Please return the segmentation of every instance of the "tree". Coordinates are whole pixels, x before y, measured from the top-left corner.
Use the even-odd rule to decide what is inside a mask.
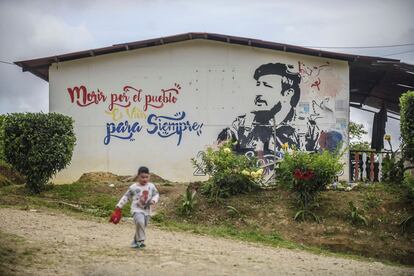
[[[364,128],[363,124],[359,124],[351,121],[349,124],[349,128],[350,148],[352,150],[358,150],[367,151],[371,150],[370,145],[370,143],[366,141],[363,141],[362,138],[363,135],[368,133]]]
[[[66,167],[70,163],[76,139],[73,129],[73,120],[71,117],[55,113],[43,114],[45,113],[13,113],[7,115],[4,121],[4,149],[6,161],[12,165],[17,171],[26,176],[27,181],[26,184],[33,193],[39,193],[50,178],[59,171]]]
[[[401,135],[403,144],[402,151],[403,159],[410,162],[412,166],[405,167],[403,171],[413,169],[414,157],[414,91],[408,91],[400,97],[400,105],[401,109],[400,114],[401,117],[400,124]],[[403,185],[407,188],[409,199],[414,206],[414,180],[411,174],[406,174],[403,181]],[[414,214],[412,214],[402,221],[401,226],[404,232],[409,224],[414,225]]]
[[[414,164],[414,91],[409,91],[405,93],[400,97],[401,116],[400,125],[401,135],[403,143],[402,151],[404,159]]]

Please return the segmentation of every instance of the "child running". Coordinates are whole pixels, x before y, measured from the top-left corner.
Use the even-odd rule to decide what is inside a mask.
[[[136,230],[131,246],[133,248],[141,248],[145,247],[145,243],[146,237],[145,230],[148,224],[149,218],[151,214],[151,206],[153,206],[159,201],[159,193],[154,184],[150,182],[150,174],[148,168],[143,166],[138,169],[138,173],[135,179],[136,182],[129,186],[128,190],[117,203],[116,208],[109,221],[117,224],[121,218],[121,210],[126,203],[132,198],[131,207],[131,213],[135,222]]]

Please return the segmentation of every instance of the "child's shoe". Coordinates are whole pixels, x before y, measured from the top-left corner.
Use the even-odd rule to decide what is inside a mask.
[[[131,248],[140,248],[140,244],[138,243],[134,240],[133,240],[130,245]]]
[[[144,241],[140,241],[138,244],[139,248],[144,248],[145,246]]]

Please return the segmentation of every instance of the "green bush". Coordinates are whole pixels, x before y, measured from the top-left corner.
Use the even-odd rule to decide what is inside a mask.
[[[331,152],[326,150],[320,153],[310,153],[299,151],[286,152],[284,157],[277,169],[277,178],[280,184],[287,187],[296,194],[302,209],[295,215],[295,219],[301,218],[305,218],[306,214],[310,214],[313,218],[317,217],[308,210],[314,204],[320,191],[325,190],[327,185],[334,181],[337,174],[342,170],[343,166],[340,161],[341,154],[337,152]]]
[[[205,182],[202,188],[202,192],[210,197],[210,199],[217,199],[221,197],[226,197],[237,194],[249,192],[258,187],[258,185],[262,178],[263,170],[257,167],[255,158],[250,159],[243,155],[238,154],[231,150],[231,142],[228,142],[216,150],[209,148],[203,153],[201,161],[193,159],[192,160],[194,166],[206,174],[210,176],[209,181]]]
[[[414,177],[408,172],[404,175],[403,186],[406,189],[407,193],[407,198],[410,202],[413,207],[414,205]],[[409,227],[413,225],[414,225],[414,214],[412,214],[405,218],[400,224],[402,232],[406,232],[408,228]]]
[[[42,113],[12,113],[7,116],[4,121],[4,136],[5,146],[4,150],[6,159],[17,171],[26,176],[27,185],[30,190],[35,193],[39,193],[50,178],[60,170],[66,167],[70,162],[76,140],[73,129],[73,118],[61,114],[53,113],[46,114]]]
[[[414,164],[414,91],[409,91],[405,93],[400,97],[400,105],[401,109],[400,114],[400,125],[401,135],[403,142],[403,158],[408,161]]]
[[[4,161],[5,160],[4,147],[4,121],[6,117],[6,115],[2,114],[0,114],[0,161]]]
[[[402,158],[397,158],[396,153],[391,151],[391,153],[387,153],[384,158],[383,160],[382,167],[382,180],[387,182],[396,183],[400,184],[402,181],[404,177],[404,159]]]
[[[408,199],[413,206],[414,206],[414,178],[408,171],[406,174],[405,172],[403,183],[404,188],[407,190],[407,195]]]
[[[186,191],[182,197],[181,201],[181,205],[179,207],[179,211],[181,214],[189,216],[190,215],[194,212],[197,203],[197,199],[195,198],[196,194],[196,191],[191,189],[189,188],[191,187],[187,187]]]

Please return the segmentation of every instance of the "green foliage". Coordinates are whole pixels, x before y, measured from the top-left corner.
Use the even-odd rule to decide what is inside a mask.
[[[400,184],[402,181],[404,177],[404,159],[402,158],[397,158],[396,153],[397,152],[390,152],[392,153],[387,153],[383,159],[382,168],[382,177],[383,181]]]
[[[405,93],[400,97],[400,105],[401,109],[400,114],[400,127],[401,135],[403,142],[403,158],[414,164],[414,91],[409,91]]]
[[[246,215],[241,212],[236,208],[230,205],[226,205],[226,211],[229,215],[229,216],[233,218],[237,218],[244,222],[245,222]]]
[[[368,133],[367,132],[364,128],[363,124],[358,124],[354,122],[350,122],[349,125],[349,137],[351,141],[350,142],[350,149],[353,150],[362,150],[367,151],[371,150],[371,146],[369,142],[361,140],[363,135]],[[352,140],[356,140],[357,141],[352,141]]]
[[[317,197],[321,190],[325,190],[327,185],[334,181],[334,179],[338,173],[342,170],[343,164],[340,163],[340,158],[342,155],[337,152],[331,152],[327,150],[320,153],[310,153],[299,151],[286,152],[284,157],[277,169],[278,181],[284,186],[292,190],[297,196],[301,209],[295,214],[294,219],[297,220],[304,220],[309,216],[319,223],[319,219],[314,213],[309,210],[313,207],[318,206],[317,201]]]
[[[157,213],[151,216],[151,220],[156,223],[162,223],[166,221],[166,216],[164,212],[157,212]]]
[[[8,178],[1,174],[0,175],[0,187],[12,185],[13,183]]]
[[[334,181],[335,176],[342,170],[343,165],[340,161],[341,154],[337,152],[330,152],[326,150],[320,153],[309,153],[301,151],[286,152],[282,161],[281,161],[277,170],[278,179],[281,184],[287,187],[297,194],[301,207],[306,210],[314,203],[319,192],[325,189],[328,184]]]
[[[410,201],[411,205],[413,205],[414,207],[414,177],[408,172],[406,172],[404,178],[403,182],[403,186],[406,190],[407,199]]]
[[[349,146],[351,151],[352,150],[367,151],[373,151],[375,150],[371,149],[371,144],[369,142],[365,141],[359,141],[355,142],[350,142]]]
[[[411,174],[410,172],[406,172],[404,176],[404,179],[402,183],[403,187],[406,191],[406,195],[408,200],[414,208],[414,178]],[[414,214],[411,214],[403,220],[400,224],[401,230],[403,233],[407,231],[409,227],[414,226]]]
[[[195,197],[196,196],[196,192],[194,189],[193,191],[189,188],[191,187],[187,187],[185,194],[182,197],[181,204],[179,209],[180,213],[188,216],[192,214],[194,212],[197,201]]]
[[[301,209],[303,210],[300,210],[295,214],[294,219],[296,221],[305,221],[306,217],[310,217],[314,220],[319,223],[320,221],[319,217],[314,213],[312,211],[305,209]]]
[[[239,211],[234,207],[232,206],[228,205],[226,206],[227,212],[227,213],[234,217],[237,217],[241,215]]]
[[[368,224],[368,222],[366,218],[363,214],[363,210],[360,209],[356,206],[354,204],[351,200],[348,204],[349,204],[349,217],[351,221],[352,224],[357,225],[361,224],[367,226]]]
[[[349,124],[349,135],[351,139],[355,138],[356,139],[361,139],[362,137],[362,135],[367,134],[367,132],[364,128],[363,124],[359,124],[351,121]]]
[[[26,176],[28,188],[34,193],[39,193],[50,178],[59,171],[66,167],[70,163],[76,139],[73,129],[73,122],[72,118],[61,114],[53,113],[46,114],[40,113],[14,113],[8,115],[4,121],[5,153],[6,161],[12,165],[17,171]]]
[[[400,224],[402,234],[403,233],[407,232],[408,228],[413,225],[414,225],[414,215],[412,215],[405,218]]]
[[[256,166],[256,161],[254,158],[250,159],[243,155],[238,154],[231,150],[231,143],[228,142],[216,150],[209,148],[203,153],[201,161],[192,160],[194,166],[210,176],[210,180],[206,181],[202,188],[202,192],[207,195],[211,199],[217,200],[219,198],[227,197],[233,195],[249,192],[258,187],[264,171]]]
[[[294,243],[283,239],[280,234],[274,231],[269,233],[264,233],[255,229],[250,230],[238,229],[232,225],[222,225],[218,226],[212,225],[207,226],[200,224],[195,224],[187,222],[184,223],[166,219],[161,223],[157,224],[165,229],[177,231],[177,230],[184,231],[190,231],[191,233],[204,234],[210,235],[214,237],[222,237],[229,238],[242,241],[255,242],[272,246],[277,247],[281,247],[293,249],[299,248],[302,249],[310,249],[310,248],[300,245]],[[317,253],[320,251],[315,249]]]
[[[5,160],[4,147],[4,121],[6,117],[6,115],[0,114],[0,161],[4,161]]]
[[[376,194],[370,191],[368,191],[364,193],[363,202],[365,210],[366,209],[374,209],[378,208],[381,202],[381,200],[380,198],[376,196]]]

